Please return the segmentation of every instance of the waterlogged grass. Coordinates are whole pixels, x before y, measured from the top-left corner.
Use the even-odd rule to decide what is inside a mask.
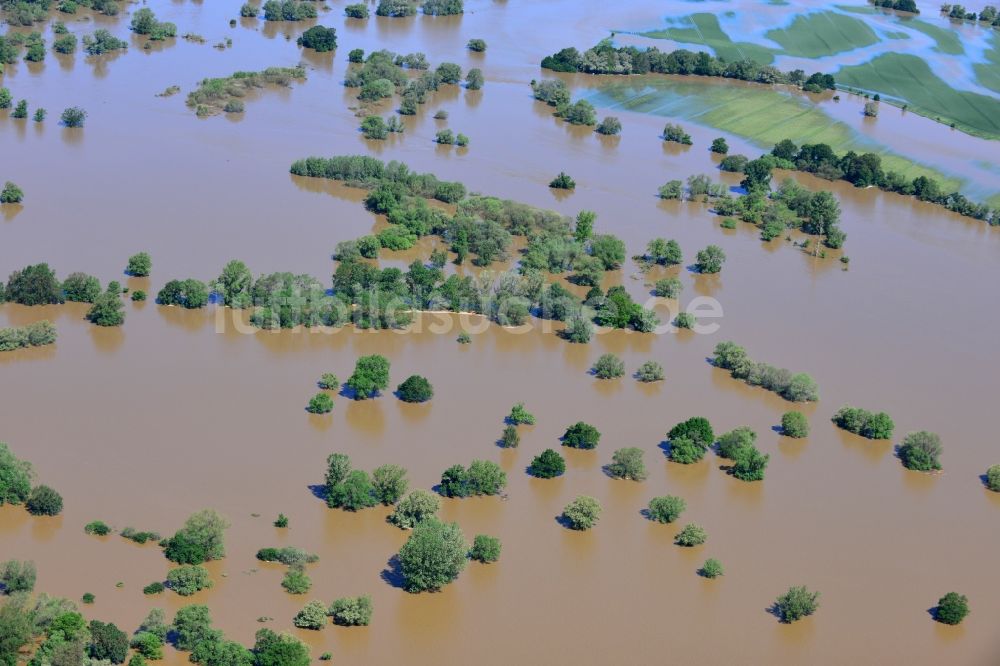
[[[762,64],[770,64],[774,59],[773,51],[761,45],[745,42],[733,42],[721,28],[716,16],[708,13],[697,13],[678,20],[678,26],[672,26],[665,29],[641,33],[643,36],[660,39],[670,39],[681,43],[701,45],[710,47],[716,55],[729,61],[749,58]]]
[[[892,31],[884,33],[886,38],[896,40],[903,40],[910,39],[909,34],[904,32],[897,32]]]
[[[800,95],[778,89],[747,85],[684,83],[647,78],[640,83],[615,83],[602,88],[590,101],[601,106],[617,106],[634,111],[683,118],[746,138],[767,152],[780,140],[787,138],[800,145],[804,143],[827,143],[838,153],[854,150],[860,152],[877,152],[882,156],[883,168],[899,172],[909,179],[922,175],[939,179],[947,189],[957,189],[961,181],[946,177],[931,169],[894,154],[859,135],[845,123],[833,119],[808,99]]]
[[[993,91],[1000,92],[1000,34],[994,34],[991,40],[992,44],[992,48],[984,53],[988,62],[984,64],[979,62],[973,66],[976,73],[977,79],[981,85]]]
[[[925,34],[935,40],[936,44],[934,50],[944,54],[955,55],[961,55],[965,52],[958,34],[954,31],[939,27],[921,20],[915,19],[906,19],[904,25]]]
[[[890,52],[880,56],[865,64],[843,68],[836,74],[838,83],[855,88],[879,92],[882,96],[906,101],[910,109],[922,115],[955,125],[968,133],[994,139],[1000,138],[1000,100],[976,93],[955,90],[930,70],[929,66],[921,59],[915,56]]]
[[[781,45],[785,54],[809,58],[820,58],[872,45],[880,41],[874,32],[863,20],[828,11],[797,16],[788,28],[771,30],[765,36]]]

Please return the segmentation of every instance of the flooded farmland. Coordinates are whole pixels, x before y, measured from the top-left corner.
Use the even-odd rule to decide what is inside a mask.
[[[696,115],[613,107],[609,77],[564,76],[574,91],[623,121],[620,138],[565,124],[530,94],[541,57],[566,46],[588,47],[617,29],[662,25],[664,8],[651,3],[468,1],[462,17],[347,20],[338,1],[312,21],[277,24],[238,18],[239,3],[149,2],[159,18],[207,39],[201,44],[177,37],[145,50],[128,28],[130,5],[114,20],[83,10],[66,25],[78,35],[102,26],[131,43],[120,55],[48,54],[44,62],[8,65],[0,84],[51,113],[44,124],[0,115],[0,180],[15,180],[25,193],[24,204],[0,206],[0,276],[44,260],[62,277],[79,270],[153,294],[172,278],[213,279],[229,259],[242,258],[256,275],[276,271],[313,274],[329,285],[335,244],[380,229],[386,221],[364,210],[362,190],[287,173],[291,161],[308,155],[369,154],[485,192],[573,216],[585,209],[597,212],[596,230],[620,236],[632,257],[654,236],[677,239],[686,263],[645,273],[632,259],[606,277],[642,303],[659,277],[679,276],[682,309],[697,297],[713,297],[723,309],[715,333],[606,331],[586,345],[569,344],[534,320],[528,331],[505,329],[475,316],[424,313],[407,331],[252,331],[221,305],[195,310],[127,302],[125,326],[104,329],[84,321],[86,305],[0,306],[0,327],[51,319],[60,332],[56,345],[0,353],[0,438],[65,497],[65,510],[55,518],[31,517],[19,506],[0,506],[0,557],[35,561],[38,591],[77,600],[88,591],[97,599],[82,612],[132,632],[150,609],[204,602],[227,637],[249,646],[260,627],[290,632],[337,663],[487,664],[812,663],[997,663],[1000,578],[992,565],[1000,543],[1000,494],[986,489],[979,477],[1000,460],[990,413],[996,397],[1000,231],[911,198],[790,173],[810,189],[830,189],[840,202],[849,265],[818,257],[781,238],[763,244],[752,225],[724,230],[705,204],[657,199],[661,184],[702,172],[737,189],[740,175],[719,173],[708,143],[725,135],[733,153],[760,154],[757,141],[700,123]],[[331,452],[345,452],[361,470],[392,462],[408,469],[412,488],[431,489],[448,466],[479,458],[498,462],[508,474],[506,496],[442,500],[441,518],[504,541],[499,563],[470,565],[439,593],[407,594],[390,562],[409,534],[386,523],[386,506],[353,513],[329,508],[317,494]],[[358,131],[356,90],[342,86],[350,48],[425,52],[430,62],[483,68],[483,90],[443,86],[389,142],[366,141]],[[90,520],[172,534],[189,514],[209,506],[229,518],[225,559],[206,564],[215,586],[190,597],[141,593],[172,567],[156,545],[84,534]],[[903,123],[919,140],[908,146],[896,129],[867,130],[860,112],[833,114],[855,134],[873,133],[891,151],[990,195],[1000,191],[995,164],[995,144],[910,113]],[[749,425],[771,459],[764,482],[746,483],[727,475],[713,452],[692,466],[667,461],[664,435],[677,421],[706,416],[718,432]],[[434,400],[414,406],[391,395],[359,402],[340,395],[328,416],[303,411],[322,372],[349,375],[358,356],[377,352],[391,360],[391,387],[416,372],[434,383]],[[252,94],[244,112],[199,119],[183,101],[200,79],[303,63],[307,81]],[[738,341],[756,358],[814,376],[821,400],[802,406],[739,382],[706,361],[720,340]],[[375,608],[371,626],[297,630],[291,620],[307,601],[370,594]],[[319,555],[307,595],[289,595],[280,586],[283,568],[254,558],[266,546],[296,546]],[[889,412],[897,424],[893,441],[870,441],[835,428],[829,417],[845,403]],[[944,442],[943,473],[908,472],[893,453],[904,433],[936,431]],[[776,596],[796,584],[822,593],[817,613],[787,626],[767,611]],[[556,517],[577,495],[592,495],[605,506],[599,525],[585,533],[565,529]],[[641,447],[650,476],[643,483],[611,479],[602,469],[616,448]],[[505,414],[519,401],[538,417],[514,450],[497,447]],[[933,622],[928,611],[950,589],[968,595],[972,613],[959,627]],[[659,525],[640,514],[652,496],[683,496],[688,507],[678,524]],[[315,23],[337,28],[338,49],[326,54],[300,50],[294,38]],[[604,434],[594,452],[557,446],[565,427],[584,419]],[[566,474],[546,481],[524,473],[532,458],[550,446],[566,456]],[[721,246],[729,259],[721,275],[701,275],[685,267],[709,243]],[[783,411],[800,407],[813,426],[807,439],[784,438],[777,430]],[[625,360],[626,378],[598,381],[587,370],[606,351]],[[704,526],[709,541],[692,549],[673,545],[674,536],[687,521]],[[151,278],[122,275],[127,257],[142,249],[154,256]],[[683,123],[695,142],[688,149],[657,138],[667,121]],[[663,364],[666,380],[648,386],[629,377],[647,359]],[[432,139],[445,125],[472,138],[468,150],[439,146]],[[82,130],[57,125],[57,111],[76,104],[90,113]],[[708,556],[722,561],[726,575],[711,581],[695,573]],[[575,192],[559,193],[546,185],[563,169],[577,181]],[[404,266],[416,253],[382,251],[379,265]],[[186,664],[189,654],[167,647],[163,664]],[[483,55],[464,49],[472,37],[489,41]],[[288,530],[271,526],[279,511],[291,519]],[[460,329],[472,332],[470,345],[455,343]],[[173,84],[181,94],[156,97]]]

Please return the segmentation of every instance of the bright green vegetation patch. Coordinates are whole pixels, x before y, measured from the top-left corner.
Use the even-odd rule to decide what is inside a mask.
[[[715,55],[728,61],[733,61],[748,58],[763,64],[770,64],[775,57],[770,49],[753,43],[741,42],[734,43],[721,28],[716,15],[705,13],[697,13],[679,20],[681,27],[674,26],[641,34],[649,38],[668,39],[683,43],[704,45],[713,49]]]
[[[964,53],[964,49],[959,36],[957,32],[934,25],[918,19],[909,19],[902,22],[905,26],[920,32],[930,37],[936,41],[935,51],[946,54],[955,55],[960,55]]]
[[[878,152],[882,157],[883,169],[896,171],[910,179],[922,175],[940,180],[946,189],[957,189],[959,181],[947,178],[932,169],[921,166],[861,139],[847,124],[834,120],[813,103],[801,96],[777,89],[749,85],[681,83],[646,77],[644,86],[638,88],[633,84],[612,84],[600,90],[600,105],[618,105],[633,111],[684,118],[747,138],[765,150],[769,150],[779,141],[788,138],[800,145],[807,143],[827,143],[839,154],[851,150],[862,152]]]
[[[994,34],[991,39],[992,43],[992,48],[984,53],[988,63],[976,63],[974,67],[979,83],[985,87],[1000,93],[1000,35]]]
[[[765,36],[781,45],[786,53],[790,55],[811,58],[818,58],[856,49],[877,43],[879,39],[871,28],[863,20],[828,11],[797,16],[788,28],[768,31]]]
[[[242,99],[252,90],[262,88],[267,85],[289,86],[293,79],[305,79],[305,69],[301,67],[288,68],[280,67],[272,67],[259,72],[236,72],[231,76],[223,78],[210,78],[202,80],[195,91],[189,93],[186,104],[195,110],[198,116],[206,116],[237,109],[243,110]]]
[[[876,8],[869,6],[853,6],[835,5],[835,9],[845,12],[866,15],[872,15],[880,12]]]
[[[910,39],[910,37],[907,33],[903,32],[897,32],[891,31],[885,33],[886,38],[894,40],[901,40]]]
[[[890,53],[879,56],[866,64],[842,68],[837,74],[838,82],[851,87],[880,92],[884,96],[907,101],[910,109],[918,113],[956,126],[968,133],[993,139],[1000,138],[1000,100],[976,93],[955,90],[933,73],[923,60],[915,56],[896,53]]]

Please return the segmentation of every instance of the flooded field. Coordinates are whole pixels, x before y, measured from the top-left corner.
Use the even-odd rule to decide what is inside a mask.
[[[704,204],[660,201],[658,186],[702,172],[735,188],[740,176],[719,173],[707,145],[725,135],[733,152],[757,155],[763,144],[681,110],[616,107],[603,77],[565,77],[574,90],[623,122],[620,138],[564,124],[530,94],[541,57],[565,46],[587,47],[617,29],[656,25],[666,12],[652,3],[468,1],[461,17],[346,20],[337,1],[315,21],[276,24],[236,18],[240,3],[150,2],[158,17],[206,38],[205,45],[178,38],[144,50],[124,14],[114,20],[82,12],[66,25],[79,36],[101,25],[132,44],[117,56],[47,55],[44,63],[9,65],[0,84],[51,115],[44,124],[0,115],[0,180],[15,180],[25,193],[24,204],[0,206],[0,275],[45,260],[62,276],[80,270],[154,294],[169,278],[214,278],[229,259],[242,258],[256,274],[285,270],[330,280],[333,247],[386,224],[362,207],[363,191],[287,173],[292,160],[308,155],[369,154],[464,183],[471,189],[574,215],[582,209],[597,211],[597,232],[617,234],[634,256],[654,237],[677,238],[688,264],[708,243],[721,246],[729,258],[721,275],[699,275],[681,267],[643,273],[633,260],[606,278],[644,302],[655,278],[677,274],[683,283],[682,308],[699,296],[715,298],[724,310],[716,333],[605,333],[586,345],[571,345],[548,331],[503,329],[474,316],[423,314],[408,331],[253,332],[219,306],[195,311],[128,302],[125,326],[106,330],[84,321],[85,306],[0,306],[0,327],[51,319],[60,331],[57,345],[0,354],[0,437],[66,499],[57,518],[32,518],[20,507],[0,506],[0,559],[32,559],[38,565],[37,591],[78,599],[87,591],[97,598],[83,613],[133,631],[150,608],[205,603],[227,637],[249,646],[261,626],[290,631],[339,664],[482,664],[817,663],[994,664],[999,658],[1000,578],[992,567],[1000,542],[1000,494],[986,490],[979,477],[1000,458],[989,413],[995,401],[1000,231],[908,198],[795,174],[810,189],[830,189],[840,202],[849,268],[780,239],[763,244],[750,224],[726,231]],[[353,513],[328,508],[314,493],[331,452],[348,453],[357,469],[394,462],[408,469],[412,488],[430,489],[448,466],[480,458],[498,462],[508,474],[507,498],[443,499],[442,518],[504,541],[499,563],[473,563],[440,593],[407,594],[389,562],[409,534],[386,523],[384,506]],[[365,141],[357,130],[355,91],[342,86],[350,48],[424,51],[431,62],[483,68],[487,82],[480,92],[445,86],[405,122],[406,132],[386,142]],[[913,114],[873,130],[847,109],[860,103],[847,99],[829,113],[852,134],[872,133],[893,152],[960,180],[978,192],[1000,191],[995,163],[995,145]],[[207,564],[216,586],[191,597],[142,595],[141,587],[164,577],[171,566],[157,546],[83,534],[91,520],[172,534],[190,513],[209,506],[229,517],[226,559]],[[696,414],[708,417],[718,433],[748,424],[771,459],[764,482],[745,483],[726,475],[714,453],[692,466],[667,462],[662,445],[671,425]],[[802,441],[780,436],[775,429],[792,403],[738,382],[706,361],[721,340],[735,340],[759,359],[813,375],[820,385],[820,402],[804,406],[813,434]],[[360,354],[382,353],[392,362],[390,387],[417,372],[434,383],[435,399],[424,405],[405,404],[391,394],[359,403],[340,396],[327,417],[303,411],[324,371],[346,378]],[[246,112],[199,119],[183,100],[201,78],[301,63],[308,79],[248,98]],[[307,601],[370,593],[376,610],[370,627],[294,630],[291,619]],[[284,568],[254,559],[257,549],[285,544],[319,554],[310,593],[290,596],[279,585]],[[885,411],[897,422],[893,442],[873,442],[835,428],[829,417],[845,403]],[[945,445],[942,474],[907,472],[892,447],[916,429],[937,432]],[[596,380],[587,370],[605,351],[621,355],[629,373],[651,358],[665,366],[666,381]],[[792,584],[822,592],[817,614],[788,626],[766,610]],[[564,529],[555,518],[576,495],[593,495],[605,506],[599,525],[586,533]],[[602,470],[615,448],[641,447],[650,475],[643,483],[611,479]],[[496,446],[511,404],[522,401],[538,418],[515,450]],[[933,622],[927,611],[951,589],[968,595],[972,614],[957,628]],[[660,525],[640,515],[651,497],[681,495],[689,505],[679,524]],[[339,45],[332,55],[300,50],[294,38],[316,23],[337,28]],[[558,447],[564,428],[583,419],[604,433],[595,452]],[[550,481],[524,473],[532,458],[549,446],[566,455],[568,473]],[[695,141],[691,148],[670,147],[657,138],[667,120],[683,123]],[[674,534],[688,521],[706,527],[708,543],[691,549],[673,545]],[[123,277],[126,258],[143,249],[154,257],[151,278]],[[467,151],[435,145],[433,134],[446,126],[472,138]],[[82,131],[56,125],[57,112],[74,104],[90,113]],[[719,558],[727,573],[715,581],[695,574],[707,557]],[[561,194],[546,185],[561,170],[573,175],[577,190]],[[679,97],[698,83],[661,78],[657,85]],[[418,254],[382,251],[380,265],[402,266]],[[188,654],[168,648],[164,664],[186,664]],[[484,55],[465,51],[471,37],[488,40]],[[271,526],[280,511],[291,519],[287,531]],[[460,329],[472,332],[471,345],[455,343]],[[175,84],[180,94],[155,96]]]

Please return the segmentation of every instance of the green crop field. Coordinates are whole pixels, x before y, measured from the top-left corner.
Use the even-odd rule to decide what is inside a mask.
[[[985,87],[996,92],[1000,92],[1000,34],[994,34],[992,37],[992,48],[984,53],[989,63],[976,63],[974,67],[979,83]]]
[[[906,101],[910,109],[922,115],[948,122],[953,122],[964,131],[989,138],[1000,138],[1000,100],[983,95],[954,89],[933,73],[925,62],[916,56],[889,52],[878,57],[865,64],[842,68],[837,74],[838,83],[871,91],[877,91],[883,95]]]
[[[771,30],[765,36],[781,45],[785,54],[802,57],[817,58],[836,54],[875,44],[880,40],[871,28],[863,20],[828,11],[797,16],[788,28]]]
[[[634,111],[687,119],[746,138],[767,152],[780,140],[787,138],[800,145],[804,143],[827,143],[840,154],[850,150],[881,153],[884,169],[897,171],[909,178],[924,175],[938,179],[948,188],[957,188],[961,182],[899,156],[860,136],[846,124],[833,119],[805,97],[777,89],[758,86],[677,82],[649,78],[640,86],[633,82],[607,85],[590,98],[593,103],[604,106],[615,106]]]
[[[945,29],[917,19],[907,19],[904,24],[906,27],[911,28],[927,35],[935,40],[937,44],[934,50],[945,54],[960,55],[965,52],[958,34],[954,31]]]
[[[679,20],[680,27],[672,26],[665,29],[641,33],[646,37],[672,40],[683,43],[703,45],[712,48],[716,55],[730,61],[748,58],[764,64],[770,64],[774,58],[772,51],[764,46],[745,42],[733,42],[721,28],[716,15],[705,13],[697,13]]]

